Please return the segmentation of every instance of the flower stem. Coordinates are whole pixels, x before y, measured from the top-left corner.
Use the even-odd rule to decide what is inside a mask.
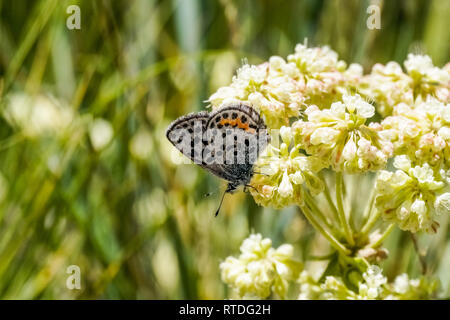
[[[327,201],[333,213],[336,222],[340,223],[340,220],[338,211],[333,201],[331,196],[330,191],[326,182],[324,178],[322,179],[325,181],[324,186],[325,184],[324,190],[324,194]]]
[[[370,246],[372,248],[376,248],[380,246],[384,241],[389,234],[391,233],[395,226],[395,224],[393,223],[391,224],[390,224],[384,232],[379,239]]]
[[[370,193],[369,199],[366,205],[363,215],[363,219],[362,224],[364,225],[370,217],[371,213],[372,213],[375,201],[376,192],[375,191],[375,187],[374,185]],[[376,182],[376,177],[375,180]]]
[[[301,205],[300,208],[301,208],[304,215],[314,228],[324,236],[336,250],[345,255],[349,255],[351,252],[342,244],[330,233],[324,228],[321,226],[319,222],[315,219],[314,215],[306,205]]]
[[[342,191],[343,179],[342,172],[337,172],[336,175],[336,198],[339,217],[341,224],[343,227],[345,236],[348,243],[352,246],[355,244],[350,227],[345,214],[343,204],[343,198]]]
[[[414,234],[410,232],[410,234],[414,247],[415,250],[418,256],[419,261],[421,265],[422,273],[424,276],[427,272],[427,264],[425,258],[420,251],[418,244],[417,238],[416,238],[415,234]]]
[[[368,202],[367,203],[366,207],[364,211],[363,216],[364,222],[367,222],[373,210],[373,206],[375,198],[375,192],[372,191]]]
[[[318,216],[328,228],[333,229],[335,229],[334,228],[327,217],[324,214],[317,206],[314,199],[306,189],[304,193],[305,195],[305,200],[307,204],[310,208],[312,212]]]
[[[381,211],[380,210],[376,210],[374,214],[370,215],[370,218],[362,228],[361,231],[362,234],[368,234],[378,220],[381,215]]]

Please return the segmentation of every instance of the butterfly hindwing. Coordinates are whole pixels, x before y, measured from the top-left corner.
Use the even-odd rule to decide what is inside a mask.
[[[264,148],[268,141],[268,136],[264,122],[256,111],[252,108],[243,104],[232,104],[221,108],[211,113],[207,125],[205,139],[208,144],[204,150],[203,155],[207,163],[211,154],[215,156],[215,162],[220,161],[220,176],[225,179],[236,184],[245,184],[249,182],[253,173],[253,164],[256,160],[262,148]],[[259,140],[262,136],[264,141]]]
[[[169,127],[166,134],[168,138],[175,147],[195,163],[217,176],[230,182],[231,190],[240,185],[248,184],[253,174],[253,165],[259,154],[269,141],[269,137],[264,122],[257,112],[249,106],[242,104],[231,104],[222,107],[210,113],[206,112],[192,113],[175,120]]]

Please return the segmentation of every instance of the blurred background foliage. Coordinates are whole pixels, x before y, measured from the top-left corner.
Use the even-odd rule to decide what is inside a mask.
[[[408,52],[429,54],[439,68],[449,60],[449,34],[450,0],[371,1],[343,0],[265,1],[208,0],[26,1],[0,1],[0,298],[7,299],[160,299],[164,298],[223,299],[230,294],[220,280],[219,262],[227,256],[237,254],[240,243],[253,230],[273,239],[275,246],[287,242],[295,245],[297,257],[305,262],[309,254],[320,251],[325,242],[314,233],[295,207],[279,211],[258,207],[249,196],[241,192],[226,198],[219,218],[212,217],[225,184],[191,164],[176,164],[176,154],[164,135],[167,125],[178,116],[206,108],[205,100],[218,88],[229,83],[236,69],[245,61],[257,65],[273,55],[286,56],[307,37],[309,46],[328,45],[339,53],[341,59],[362,64],[367,73],[375,62],[404,61]],[[448,224],[444,220],[436,237],[420,236],[419,243],[427,252],[431,273],[439,276],[444,295],[450,293],[450,246]],[[409,235],[396,230],[386,241],[391,256],[383,265],[389,278],[406,271],[415,276],[421,272]],[[367,7],[373,3],[381,5],[381,30],[370,30],[366,27]],[[81,7],[81,31],[66,28],[67,7],[73,3]],[[77,264],[81,270],[81,290],[66,289],[66,267]],[[213,196],[205,199],[204,194],[213,191]]]

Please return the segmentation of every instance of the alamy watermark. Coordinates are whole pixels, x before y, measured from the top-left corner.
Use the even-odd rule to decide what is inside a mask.
[[[381,11],[379,6],[377,5],[370,5],[369,7],[368,5],[366,12],[369,16],[366,21],[366,25],[369,30],[380,29],[381,29]]]
[[[75,289],[80,290],[81,288],[81,271],[79,266],[75,265],[71,265],[67,267],[66,272],[69,275],[66,280],[66,286],[69,290],[73,290]]]
[[[67,7],[66,12],[67,14],[71,14],[67,17],[66,21],[66,25],[69,30],[75,30],[73,29],[80,30],[81,28],[81,11],[79,6],[77,5],[71,5]]]

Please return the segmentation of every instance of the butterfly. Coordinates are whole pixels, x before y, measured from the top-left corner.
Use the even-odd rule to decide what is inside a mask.
[[[239,186],[252,187],[249,183],[254,174],[254,165],[259,155],[265,148],[270,141],[270,137],[263,119],[252,107],[242,103],[233,103],[224,105],[212,112],[203,111],[182,116],[171,123],[166,132],[167,138],[179,151],[190,159],[196,164],[218,177],[229,182],[214,216],[218,215],[225,193],[233,193]]]

